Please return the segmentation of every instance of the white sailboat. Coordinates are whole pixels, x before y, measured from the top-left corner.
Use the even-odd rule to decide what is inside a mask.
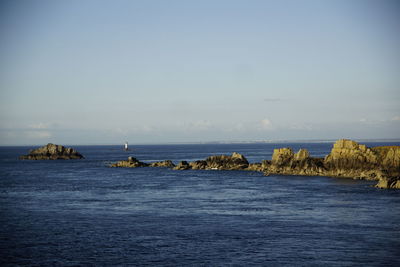
[[[124,150],[127,151],[128,151],[128,142],[125,142]]]

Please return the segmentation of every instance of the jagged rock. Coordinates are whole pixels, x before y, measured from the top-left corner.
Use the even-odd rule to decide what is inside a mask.
[[[375,152],[379,160],[379,163],[384,166],[395,167],[399,167],[400,165],[400,147],[398,146],[383,146],[379,147],[373,147],[371,151]]]
[[[294,153],[293,153],[292,149],[288,148],[279,148],[274,150],[272,158],[272,164],[275,165],[286,165],[290,162],[291,162],[294,157]]]
[[[249,165],[249,163],[246,158],[242,155],[238,153],[234,152],[231,156],[225,155],[221,155],[211,156],[206,159],[207,166],[206,169],[231,170],[241,170],[246,169]]]
[[[263,170],[262,164],[260,163],[250,163],[246,169],[246,170],[251,171],[258,171],[262,172]]]
[[[330,154],[325,157],[325,166],[329,169],[370,169],[375,168],[378,164],[378,158],[375,152],[364,145],[360,145],[356,142],[351,140],[342,139],[337,141],[334,145],[332,149]]]
[[[110,166],[113,167],[122,167],[131,168],[144,167],[149,166],[149,164],[142,162],[133,157],[128,157],[128,160],[124,161],[120,161],[115,163]]]
[[[300,149],[294,156],[294,160],[301,161],[306,159],[310,157],[308,150],[304,149]]]
[[[188,162],[186,161],[182,161],[177,164],[179,165],[175,165],[177,166],[172,169],[176,170],[186,170],[191,169],[191,168]]]
[[[332,176],[338,176],[372,180],[376,180],[384,178],[397,176],[400,171],[400,147],[396,146],[384,147],[369,148],[364,145],[361,145],[354,141],[344,139],[336,142],[330,154],[325,157],[324,165],[327,170],[327,175]]]
[[[172,169],[177,170],[200,169],[208,170],[212,169],[219,170],[239,170],[260,171],[267,175],[273,174],[296,175],[345,177],[359,179],[380,180],[376,186],[380,188],[395,188],[400,189],[400,146],[393,146],[369,148],[354,141],[344,139],[338,141],[334,144],[330,154],[324,158],[313,158],[306,149],[300,149],[297,153],[293,153],[292,149],[288,148],[275,149],[271,160],[264,160],[260,163],[249,163],[243,155],[235,152],[231,155],[221,155],[211,156],[203,160],[199,160],[191,162],[182,161]],[[133,157],[129,157],[127,161],[121,161],[111,165],[114,167],[142,167],[146,166],[159,167],[174,167],[173,163],[169,160],[147,164],[139,161]]]
[[[25,160],[43,160],[72,159],[81,159],[85,157],[75,150],[71,148],[67,148],[61,145],[57,145],[49,143],[45,146],[38,148],[39,149],[30,150],[28,155],[24,155],[19,157],[20,159]]]
[[[212,170],[243,170],[247,168],[249,164],[246,158],[242,155],[235,152],[231,155],[217,155],[206,158],[206,160],[199,160],[188,163],[185,161],[180,162],[174,169],[177,170],[195,169]]]
[[[263,169],[264,173],[269,174],[312,175],[342,177],[347,177],[357,179],[379,180],[377,187],[384,188],[400,188],[400,146],[394,146],[369,148],[354,141],[343,139],[337,141],[334,145],[329,155],[322,159],[310,157],[308,151],[304,149],[300,149],[298,153],[294,154],[290,148],[275,149],[272,159],[271,164]]]
[[[265,172],[271,165],[271,161],[269,160],[264,160],[260,163],[249,163],[249,164],[246,170],[252,171],[256,171]]]
[[[376,186],[377,188],[386,189],[400,189],[400,179],[392,178],[381,178]]]
[[[204,160],[199,160],[191,162],[189,164],[192,170],[193,169],[207,169],[207,162]]]
[[[154,162],[149,165],[151,167],[161,167],[174,168],[175,166],[175,164],[170,160],[166,160],[164,161]]]

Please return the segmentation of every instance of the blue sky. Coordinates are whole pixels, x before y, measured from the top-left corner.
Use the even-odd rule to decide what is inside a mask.
[[[132,143],[150,143],[311,139],[364,138],[400,138],[400,4],[396,1],[185,1],[73,1],[2,1],[0,5],[0,31],[2,38],[0,45],[0,145],[41,144],[52,142],[63,144],[120,144],[127,140]]]

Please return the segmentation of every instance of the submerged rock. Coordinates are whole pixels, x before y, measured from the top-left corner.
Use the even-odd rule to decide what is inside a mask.
[[[19,157],[20,159],[25,160],[53,160],[64,159],[62,160],[71,159],[81,159],[85,157],[75,150],[71,148],[67,148],[61,145],[56,145],[50,143],[46,145],[37,149],[31,150],[30,150],[28,155],[24,155]]]

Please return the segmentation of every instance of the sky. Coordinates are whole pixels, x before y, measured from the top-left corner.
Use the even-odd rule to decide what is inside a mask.
[[[134,144],[208,142],[215,141],[308,140],[349,138],[354,139],[375,139],[400,138],[400,3],[396,1],[342,0],[329,1],[309,0],[258,1],[254,0],[154,1],[90,1],[45,1],[3,1],[0,6],[0,145],[39,145],[51,142],[61,144],[121,144],[127,141]]]

